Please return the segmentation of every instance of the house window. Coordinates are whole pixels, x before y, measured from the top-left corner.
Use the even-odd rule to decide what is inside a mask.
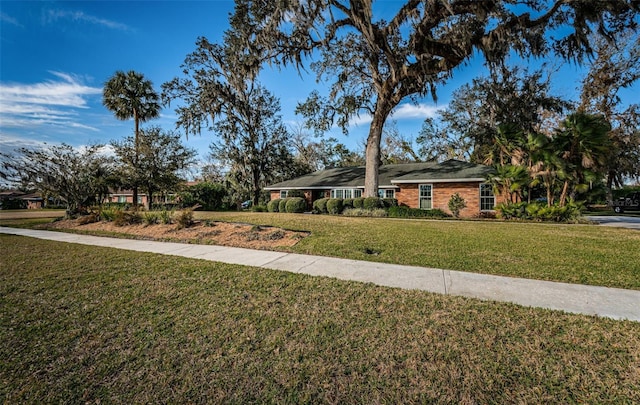
[[[331,192],[331,198],[349,199],[354,198],[358,198],[362,196],[362,190],[360,189],[332,189]]]
[[[480,210],[482,211],[493,210],[495,206],[495,198],[491,184],[480,184]]]
[[[118,203],[126,203],[127,201],[127,200],[126,196],[118,196]]]
[[[432,209],[432,185],[428,184],[420,184],[419,187],[419,209]]]
[[[281,190],[280,193],[280,197],[281,199],[286,198],[287,198],[288,191],[286,190]]]
[[[379,189],[378,192],[378,196],[381,198],[395,198],[395,190],[391,189]]]

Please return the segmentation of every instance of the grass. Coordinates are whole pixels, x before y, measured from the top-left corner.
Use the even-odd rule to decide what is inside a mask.
[[[247,267],[166,256],[0,235],[0,360],[0,402],[9,403],[395,403],[637,403],[640,399],[640,324],[425,293]]]
[[[290,229],[311,231],[311,235],[288,250],[298,253],[342,257],[352,259],[441,268],[489,274],[632,289],[640,289],[640,232],[634,230],[585,225],[569,225],[483,221],[465,221],[405,220],[374,218],[355,218],[286,214],[248,213],[197,213],[202,217],[275,226]],[[366,252],[377,252],[373,256]]]
[[[299,253],[420,266],[535,279],[640,290],[640,231],[589,225],[570,225],[492,221],[422,220],[407,220],[376,218],[359,218],[321,215],[222,212],[195,212],[196,219],[237,222],[307,231],[312,234],[286,250]],[[100,236],[124,236],[123,234],[101,233]]]

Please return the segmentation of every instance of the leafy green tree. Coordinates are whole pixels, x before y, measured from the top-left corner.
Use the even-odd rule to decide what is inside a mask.
[[[396,14],[385,13],[385,19],[379,18],[371,0],[306,0],[274,1],[236,0],[236,7],[231,22],[242,51],[239,55],[251,55],[251,63],[244,64],[247,74],[257,74],[263,61],[294,65],[303,70],[307,58],[318,58],[309,66],[316,72],[318,80],[334,80],[327,98],[315,92],[298,109],[308,120],[308,124],[323,132],[336,123],[346,131],[351,118],[362,113],[371,114],[372,118],[366,148],[365,196],[377,196],[382,134],[385,122],[395,107],[405,100],[431,94],[435,98],[437,87],[451,77],[455,69],[477,54],[481,54],[490,66],[500,66],[511,52],[524,56],[542,56],[550,53],[579,62],[590,47],[587,39],[594,26],[603,34],[636,24],[637,11],[630,0],[613,0],[604,2],[519,0],[456,1],[424,0],[410,0],[396,3]],[[558,35],[548,35],[551,30]]]
[[[227,180],[238,202],[248,197],[258,206],[262,188],[277,179],[287,176],[287,171],[293,167],[289,143],[290,136],[279,115],[280,107],[279,100],[253,78],[245,74],[244,64],[250,63],[251,55],[239,55],[233,44],[236,40],[232,32],[226,31],[224,45],[212,44],[205,38],[198,38],[196,51],[188,55],[183,66],[186,78],[176,78],[163,85],[163,99],[168,103],[179,98],[186,104],[175,109],[179,117],[177,125],[183,127],[188,134],[199,134],[204,127],[214,132],[218,139],[211,144],[212,157],[229,168]]]
[[[95,145],[79,149],[66,144],[48,146],[41,149],[22,148],[12,155],[3,154],[3,175],[15,183],[21,183],[25,188],[37,190],[46,196],[60,199],[66,203],[68,214],[74,214],[82,211],[94,204],[101,203],[113,181],[113,167],[112,160],[101,152],[102,145]]]
[[[122,185],[126,187],[133,185],[139,185],[145,192],[147,196],[147,209],[151,209],[154,194],[159,191],[166,192],[175,192],[184,180],[180,175],[182,171],[186,170],[194,162],[195,150],[186,147],[182,144],[179,134],[168,131],[164,131],[158,127],[140,130],[138,140],[134,137],[128,137],[121,141],[113,141],[112,145],[118,158],[120,176]]]
[[[619,94],[620,90],[632,86],[640,77],[640,38],[636,31],[629,30],[619,33],[615,47],[598,37],[593,38],[596,57],[589,64],[589,71],[582,82],[580,103],[578,110],[586,113],[601,114],[612,126],[612,130],[609,134],[612,144],[607,162],[606,185],[610,201],[612,197],[611,190],[613,186],[619,187],[623,185],[625,177],[640,177],[640,104],[636,103],[625,107],[621,105],[622,100]]]
[[[437,126],[432,120],[426,121],[418,138],[421,153],[430,157],[444,154],[451,158],[464,158],[479,163],[498,162],[502,159],[511,158],[511,151],[517,149],[517,145],[526,143],[526,135],[537,132],[543,127],[547,116],[561,113],[571,106],[569,102],[550,94],[550,84],[551,73],[541,69],[532,73],[518,68],[504,67],[488,76],[474,79],[471,84],[465,84],[454,92],[452,100],[446,108],[440,112],[441,125]],[[509,129],[508,134],[512,139],[504,139],[505,133],[498,131],[501,126]]]
[[[223,184],[206,182],[202,182],[197,184],[190,186],[180,194],[181,196],[189,194],[189,198],[188,205],[193,205],[197,204],[201,205],[204,210],[211,211],[221,210],[225,208],[225,199],[227,196],[227,191]]]
[[[135,136],[134,143],[134,156],[133,165],[137,165],[139,143],[140,123],[158,117],[160,109],[159,97],[153,88],[152,82],[144,78],[143,74],[133,71],[126,72],[122,71],[116,71],[114,75],[106,82],[103,91],[103,105],[108,109],[113,112],[116,118],[120,120],[134,119],[134,132]],[[138,196],[138,184],[132,183],[134,206],[137,206]]]

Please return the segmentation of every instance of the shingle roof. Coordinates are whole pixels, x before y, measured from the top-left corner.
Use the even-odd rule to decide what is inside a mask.
[[[438,182],[447,181],[481,181],[493,170],[492,167],[454,160],[449,160],[442,163],[435,162],[382,165],[379,169],[379,188],[392,187],[399,183],[410,183],[434,181]],[[269,190],[290,189],[321,189],[347,187],[360,188],[364,187],[365,169],[364,165],[356,167],[350,167],[329,169],[312,173],[290,180],[274,184],[265,189]]]

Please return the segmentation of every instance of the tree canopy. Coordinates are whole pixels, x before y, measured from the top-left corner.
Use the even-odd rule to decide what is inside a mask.
[[[262,63],[292,64],[303,70],[308,60],[314,60],[309,66],[316,72],[318,80],[332,80],[329,96],[314,93],[298,110],[308,118],[308,124],[324,130],[336,122],[346,130],[350,118],[362,113],[372,114],[372,121],[367,141],[365,196],[377,196],[380,149],[383,127],[392,110],[404,99],[431,94],[435,99],[437,87],[453,75],[454,69],[470,60],[476,54],[481,54],[490,66],[500,66],[511,51],[523,56],[540,56],[552,53],[564,59],[580,62],[591,50],[589,34],[595,31],[605,36],[636,24],[637,4],[630,0],[590,1],[494,0],[470,1],[410,0],[398,4],[395,13],[386,13],[384,20],[369,0],[298,0],[269,2],[250,0],[236,0],[235,12],[231,19],[232,27],[236,31],[235,44],[243,50],[238,55],[251,57],[245,65],[247,75],[256,75]]]
[[[92,204],[99,203],[108,192],[108,186],[112,183],[114,166],[111,159],[102,153],[102,145],[95,145],[79,149],[74,148],[67,144],[47,146],[39,149],[27,148],[21,148],[13,156],[3,155],[3,173],[10,176],[12,182],[21,184],[28,189],[34,189],[42,193],[44,198],[48,196],[61,199],[66,203],[68,213],[72,214],[87,208]]]
[[[158,127],[152,127],[140,130],[139,137],[137,143],[135,137],[128,137],[121,141],[113,141],[112,145],[118,158],[118,172],[121,179],[119,184],[126,187],[135,185],[139,186],[147,193],[147,209],[151,209],[154,193],[161,191],[175,191],[183,180],[179,174],[191,165],[196,154],[195,150],[186,147],[182,144],[179,134],[169,131],[164,131]]]
[[[185,129],[186,133],[199,134],[204,127],[214,132],[218,138],[211,145],[212,157],[228,166],[227,180],[237,192],[239,203],[245,194],[258,204],[262,188],[282,175],[292,167],[292,157],[288,146],[289,134],[281,119],[279,100],[274,96],[253,77],[246,75],[246,64],[251,62],[250,56],[238,54],[234,46],[235,32],[226,31],[224,45],[211,43],[205,38],[198,38],[197,49],[186,58],[183,66],[186,78],[176,78],[163,85],[163,99],[168,103],[177,99],[185,103],[176,108],[179,118],[177,125]]]

